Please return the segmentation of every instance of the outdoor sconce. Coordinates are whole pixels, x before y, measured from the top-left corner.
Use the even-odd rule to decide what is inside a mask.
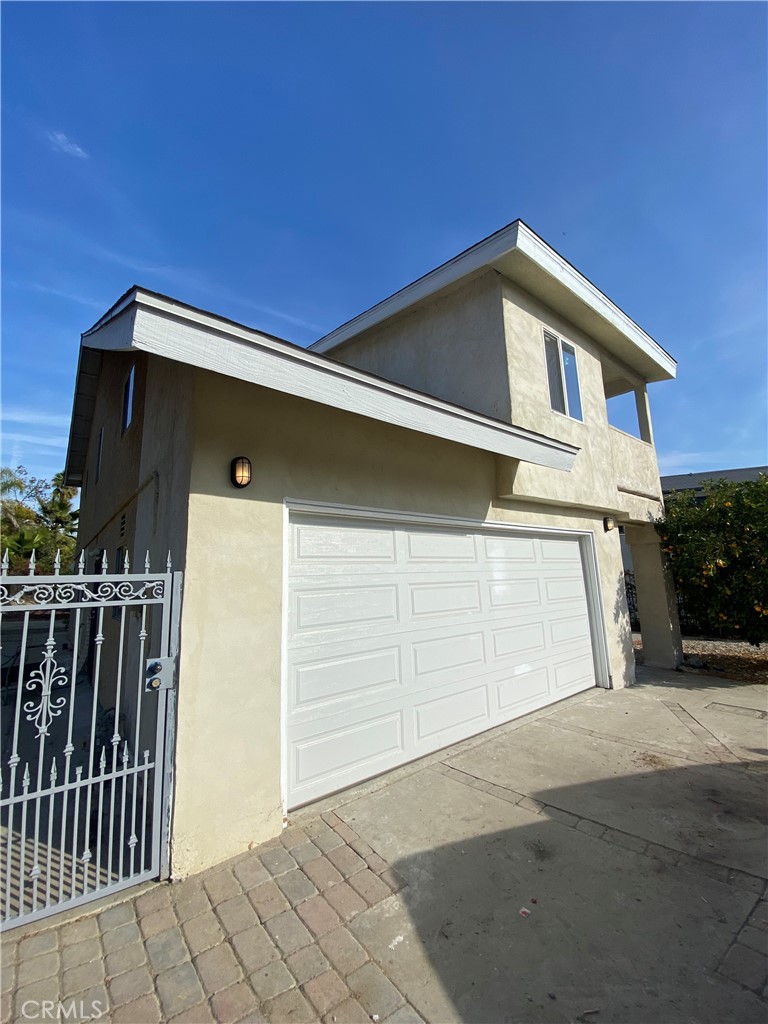
[[[603,523],[605,532],[609,532],[613,530],[616,526],[616,521],[614,517],[610,516],[606,516],[603,520]]]
[[[240,489],[246,487],[250,484],[252,477],[252,467],[251,462],[246,456],[241,456],[233,459],[230,468],[230,478],[233,486]]]

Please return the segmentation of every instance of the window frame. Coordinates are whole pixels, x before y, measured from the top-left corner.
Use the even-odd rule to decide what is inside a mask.
[[[121,436],[125,434],[130,427],[133,421],[134,402],[135,394],[135,374],[136,364],[134,363],[126,377],[123,390],[123,398],[121,424]]]
[[[583,423],[584,417],[577,349],[575,345],[550,329],[543,327],[545,362],[550,399],[550,410],[558,415],[565,416],[573,421]],[[550,364],[547,358],[547,340],[554,342],[556,346],[558,361],[558,368],[560,387],[563,399],[564,410],[556,409],[553,404],[550,374]],[[563,346],[566,346],[573,357],[580,416],[575,415],[570,409],[570,404],[566,377]]]
[[[99,431],[97,447],[95,471],[95,484],[99,482],[101,475],[104,441],[104,426],[101,426]]]

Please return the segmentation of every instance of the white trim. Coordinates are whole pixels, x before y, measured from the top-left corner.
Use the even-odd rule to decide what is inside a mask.
[[[379,520],[459,528],[511,530],[521,532],[549,533],[562,535],[583,536],[590,532],[582,529],[506,523],[501,521],[487,520],[382,509],[364,506],[341,505],[332,503],[285,497],[284,502],[290,511],[304,514],[333,515],[350,518],[367,518]]]
[[[593,653],[595,660],[595,673],[596,685],[601,688],[613,688],[613,684],[607,642],[607,633],[597,554],[596,536],[594,531],[585,531],[582,535],[581,544],[582,560],[587,596]]]
[[[107,320],[83,337],[85,346],[105,350],[138,350],[198,367],[411,430],[546,467],[570,471],[579,448],[485,416],[350,367],[162,297],[135,290],[135,307]]]
[[[525,224],[521,222],[517,240],[518,249],[559,282],[567,287],[590,307],[641,349],[674,379],[676,372],[676,360],[601,291],[553,249]]]
[[[354,506],[285,497],[283,501],[283,610],[281,630],[281,667],[280,758],[281,804],[284,817],[287,813],[287,700],[288,602],[290,558],[290,527],[292,514],[312,515],[402,523],[479,531],[498,531],[578,537],[584,578],[596,684],[597,688],[612,688],[612,680],[608,653],[607,638],[594,531],[509,523]]]
[[[365,331],[402,312],[484,267],[494,267],[503,273],[500,261],[514,252],[519,253],[572,294],[654,362],[661,373],[661,378],[673,379],[676,374],[676,361],[648,334],[594,285],[525,224],[518,220],[467,250],[326,335],[311,346],[312,351],[324,353],[333,350]]]
[[[283,531],[282,572],[283,576],[281,590],[282,607],[281,620],[280,686],[280,726],[279,730],[280,782],[280,800],[283,825],[286,826],[288,817],[288,768],[287,763],[288,749],[287,738],[288,696],[288,650],[290,561],[290,509],[284,501],[282,511]]]

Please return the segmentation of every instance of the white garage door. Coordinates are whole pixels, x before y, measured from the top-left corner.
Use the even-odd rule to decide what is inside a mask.
[[[290,526],[289,599],[287,628],[286,773],[288,807],[295,807],[595,685],[595,671],[580,544],[575,536],[496,530],[476,531],[341,517],[291,514]]]

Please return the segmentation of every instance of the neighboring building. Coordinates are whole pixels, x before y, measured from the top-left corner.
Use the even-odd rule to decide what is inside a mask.
[[[760,475],[768,475],[768,466],[722,470],[705,471],[700,473],[689,473],[664,476],[660,478],[662,494],[665,497],[674,491],[694,491],[697,500],[703,499],[707,484],[721,480],[732,482],[752,481],[757,480]],[[625,537],[623,528],[621,528],[621,540],[622,558],[625,570],[633,573],[633,564],[631,548]]]
[[[82,487],[79,541],[93,565],[100,550],[171,554],[184,575],[175,759],[172,871],[183,876],[277,834],[289,809],[590,687],[623,687],[635,679],[618,531],[609,520],[623,523],[634,553],[646,662],[673,667],[682,657],[675,612],[652,522],[662,505],[646,384],[675,378],[676,362],[632,320],[519,220],[407,287],[305,350],[136,286],[83,335],[65,479]],[[636,395],[640,439],[609,426],[605,400],[628,391]],[[254,478],[246,489],[232,487],[229,464],[238,455],[250,458]]]
[[[693,491],[697,498],[704,495],[706,484],[723,480],[730,482],[756,481],[761,474],[768,475],[768,466],[760,466],[747,468],[716,470],[702,472],[671,475],[661,477],[662,494],[665,496],[674,491]]]

